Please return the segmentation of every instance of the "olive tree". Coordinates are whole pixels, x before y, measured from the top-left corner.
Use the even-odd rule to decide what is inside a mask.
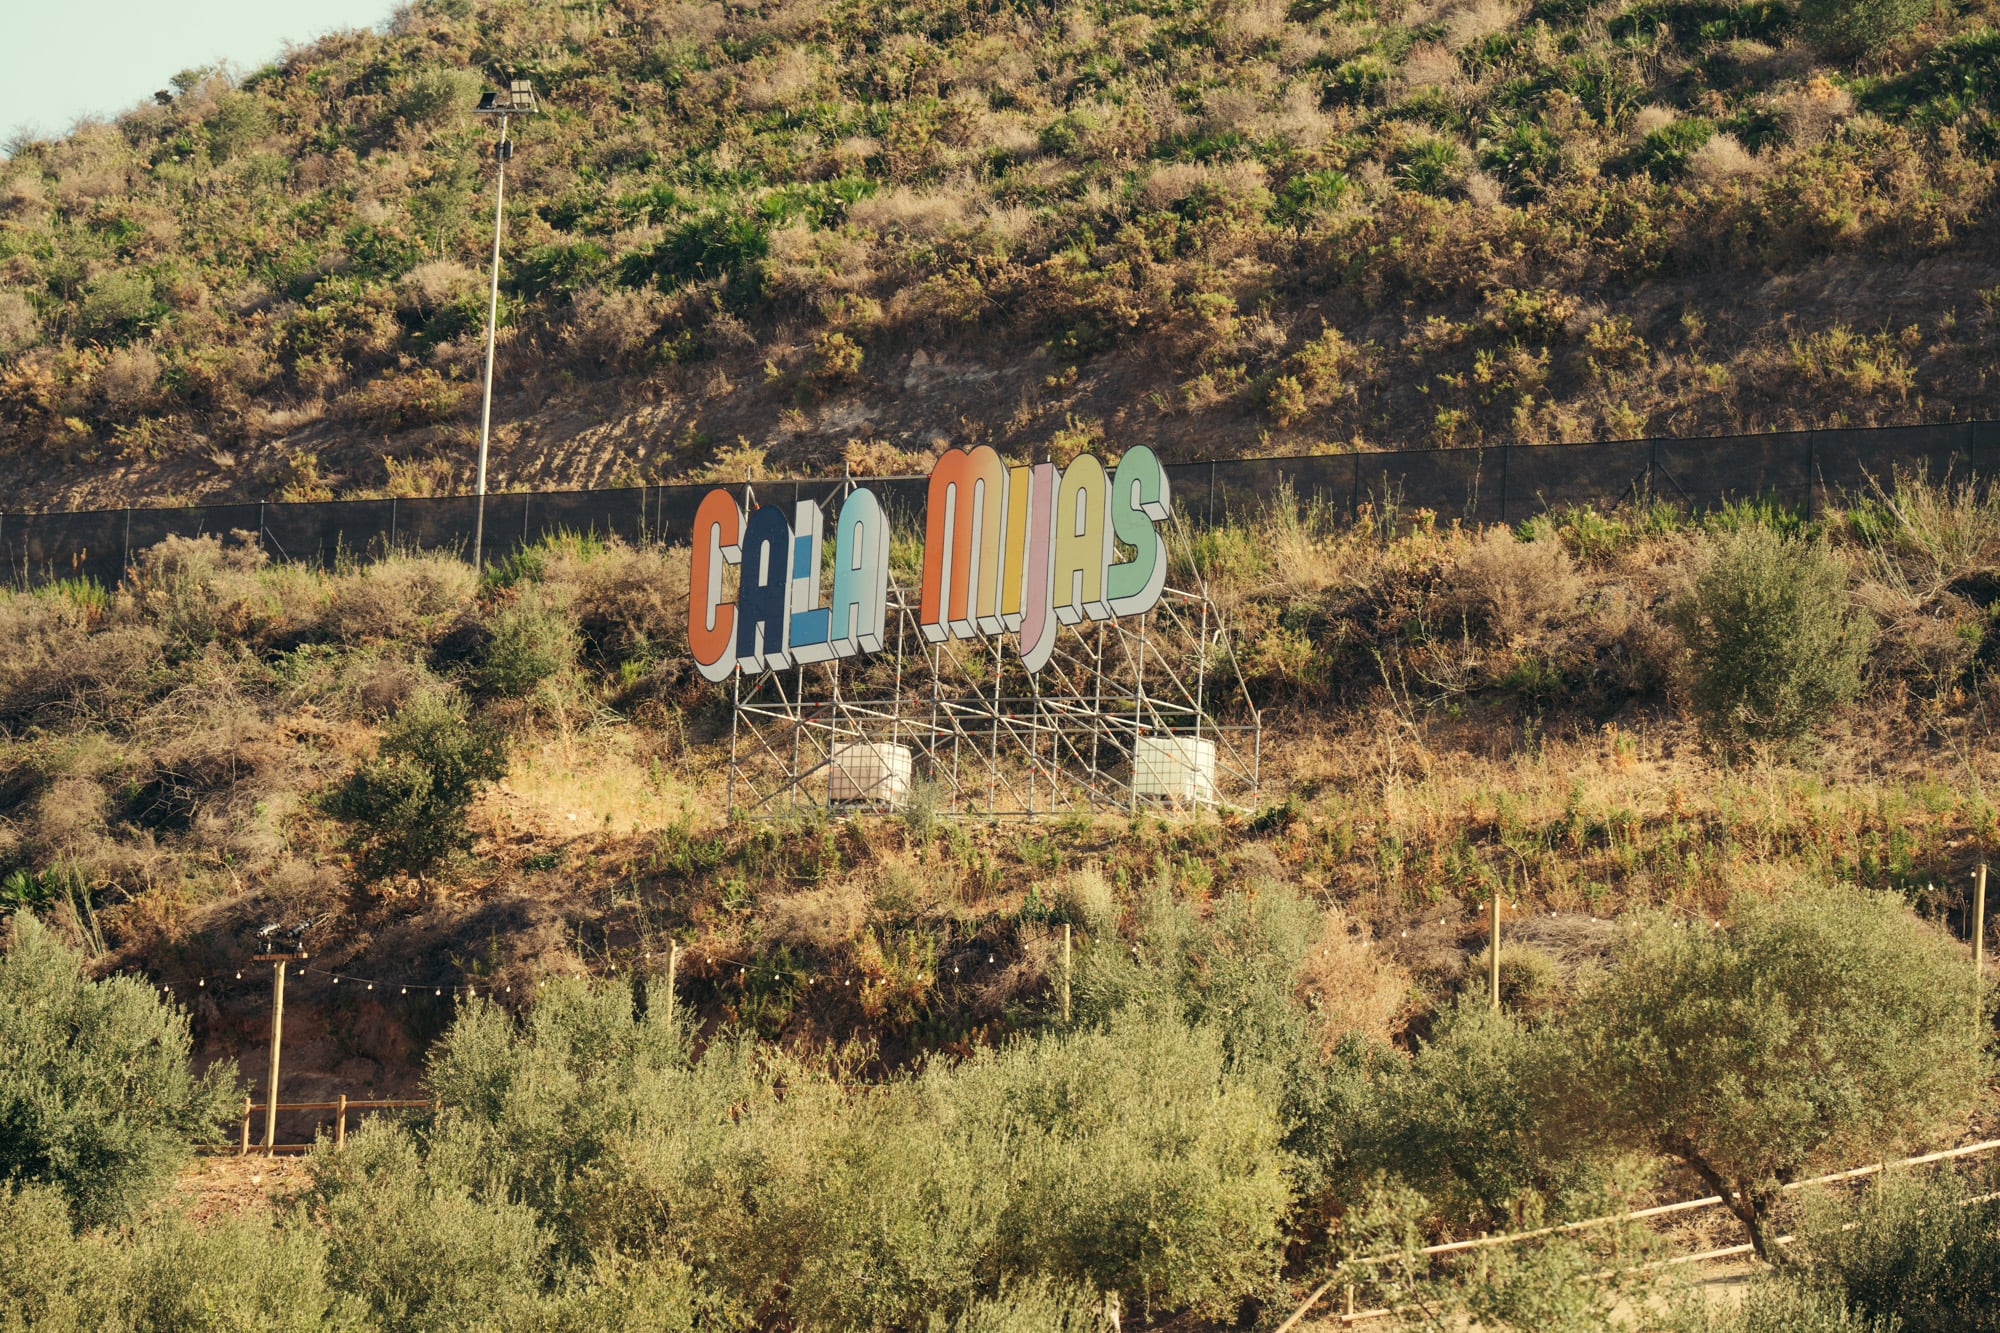
[[[233,1063],[197,1076],[190,1069],[190,1032],[184,1013],[164,1003],[150,985],[125,976],[93,982],[83,974],[81,956],[65,947],[28,912],[13,918],[13,943],[0,958],[0,1184],[44,1183],[60,1189],[78,1225],[117,1222],[169,1182],[198,1139],[227,1117],[238,1089]]]
[[[432,691],[412,698],[384,730],[377,756],[361,764],[326,800],[329,811],[352,825],[351,845],[362,873],[372,879],[404,870],[419,876],[452,853],[471,846],[468,811],[479,790],[506,772],[506,740],[495,730],[472,718],[456,694]]]
[[[1845,564],[1823,543],[1786,538],[1764,526],[1754,524],[1719,538],[1687,591],[1670,606],[1668,616],[1687,649],[1686,687],[1705,735],[1729,751],[1757,742],[1789,745],[1808,735],[1829,713],[1857,696],[1873,624],[1850,604]]]
[[[1563,1026],[1541,1090],[1547,1124],[1575,1138],[1665,1154],[1688,1164],[1733,1210],[1762,1256],[1776,1257],[1768,1215],[1782,1188],[1814,1164],[1834,1158],[1872,1159],[1962,1124],[1987,1076],[1985,996],[1960,946],[1890,897],[1849,889],[1817,888],[1774,900],[1743,901],[1727,929],[1650,914],[1622,942],[1609,975],[1578,1001]]]

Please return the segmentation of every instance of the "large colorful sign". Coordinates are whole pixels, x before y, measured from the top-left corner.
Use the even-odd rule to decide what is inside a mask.
[[[929,476],[919,629],[929,643],[1013,634],[1026,669],[1037,673],[1049,660],[1058,626],[1145,614],[1164,589],[1167,555],[1158,526],[1169,516],[1169,482],[1155,453],[1142,445],[1128,450],[1110,473],[1094,455],[1080,455],[1062,469],[1052,463],[1007,467],[991,447],[947,451]],[[789,518],[778,505],[759,505],[746,515],[730,490],[712,490],[699,505],[692,535],[689,642],[701,675],[712,681],[880,651],[887,633],[890,530],[886,514],[872,491],[857,487],[842,502],[835,520],[830,591],[822,574],[825,516],[818,503],[800,500]],[[735,601],[726,600],[725,570],[739,568]]]

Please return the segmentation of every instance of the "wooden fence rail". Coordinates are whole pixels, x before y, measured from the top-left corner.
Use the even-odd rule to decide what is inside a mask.
[[[236,1155],[247,1155],[251,1150],[251,1125],[253,1116],[258,1112],[274,1111],[280,1113],[299,1111],[331,1110],[336,1112],[334,1139],[335,1146],[344,1146],[349,1112],[394,1109],[442,1109],[439,1099],[352,1099],[342,1094],[337,1100],[306,1102],[257,1103],[245,1097],[240,1118],[240,1136],[235,1148]],[[272,1143],[263,1146],[267,1152],[302,1152],[313,1148],[313,1143],[278,1144]],[[226,1147],[210,1146],[209,1151],[227,1151]]]
[[[1518,1244],[1528,1240],[1722,1205],[1720,1195],[1522,1231],[1434,1245],[1403,1254],[1379,1254],[1351,1260],[1352,1268],[1363,1268],[1399,1259],[1434,1257],[1495,1246]],[[1898,1168],[1931,1164],[1987,1154],[2000,1148],[2000,1138],[1884,1163],[1874,1163],[1782,1185],[1784,1193],[1860,1179],[1894,1167]],[[1736,1257],[1753,1252],[1750,1244],[1741,1244],[1645,1264],[1631,1271]],[[1291,1333],[1346,1274],[1345,1268],[1313,1291],[1276,1333]],[[1399,1310],[1387,1307],[1357,1311],[1353,1308],[1353,1285],[1349,1283],[1344,1310],[1334,1317],[1342,1324],[1351,1324],[1390,1316]]]

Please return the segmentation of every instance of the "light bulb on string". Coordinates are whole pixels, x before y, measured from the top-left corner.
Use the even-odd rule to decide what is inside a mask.
[[[236,974],[236,979],[242,979],[242,974],[239,970]]]

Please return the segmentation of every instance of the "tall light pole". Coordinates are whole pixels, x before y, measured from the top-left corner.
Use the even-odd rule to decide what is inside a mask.
[[[496,195],[482,411],[478,453],[476,490],[478,498],[475,526],[474,568],[483,568],[483,533],[497,333],[497,308],[504,212],[504,179],[506,163],[511,159],[512,145],[507,133],[510,116],[536,114],[540,107],[528,81],[512,80],[507,92],[488,92],[483,94],[475,114],[499,117],[499,138],[496,148]]]

